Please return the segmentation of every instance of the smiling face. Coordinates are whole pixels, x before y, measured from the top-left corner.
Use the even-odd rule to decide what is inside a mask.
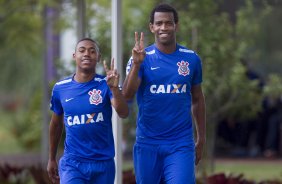
[[[155,41],[157,45],[167,46],[171,46],[176,44],[176,30],[177,32],[178,25],[174,20],[174,16],[173,12],[155,12],[154,15],[154,19],[153,23],[150,23],[150,28],[151,32],[155,34]]]
[[[75,52],[73,55],[73,57],[74,61],[75,59],[77,72],[81,72],[86,73],[95,72],[95,68],[98,61],[99,61],[100,55],[98,48],[98,47],[95,42],[86,39],[81,41],[77,44]]]

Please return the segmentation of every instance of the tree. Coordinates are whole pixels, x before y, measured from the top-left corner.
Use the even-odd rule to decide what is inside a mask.
[[[43,28],[44,26],[42,17],[45,6],[56,6],[59,1],[50,1],[47,3],[44,1],[36,1],[24,0],[19,2],[2,0],[0,3],[0,30],[1,28],[0,36],[1,40],[0,51],[1,53],[0,58],[2,65],[0,69],[0,75],[1,79],[0,83],[1,87],[0,92],[0,99],[4,99],[5,103],[10,104],[14,104],[15,108],[11,109],[5,109],[6,111],[5,115],[9,116],[10,121],[8,122],[11,130],[12,135],[16,137],[22,149],[35,150],[39,148],[40,144],[40,136],[42,117],[41,111],[42,83],[42,78],[44,58],[44,52],[45,45],[43,33]]]

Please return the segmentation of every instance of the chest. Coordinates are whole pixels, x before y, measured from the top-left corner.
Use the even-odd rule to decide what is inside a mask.
[[[104,88],[93,86],[82,87],[78,87],[70,89],[63,90],[60,94],[61,103],[65,113],[68,114],[81,114],[99,112],[103,109],[108,106],[110,107],[110,98],[109,96],[106,88]]]
[[[169,84],[178,84],[191,83],[194,73],[194,64],[192,60],[188,57],[184,57],[166,56],[153,56],[155,57],[150,57],[145,61],[144,66],[143,80],[147,83],[162,84],[160,83]]]

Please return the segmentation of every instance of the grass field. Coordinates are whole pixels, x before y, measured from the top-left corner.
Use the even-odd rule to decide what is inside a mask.
[[[228,174],[230,174],[231,173],[235,175],[241,174],[245,174],[244,175],[246,179],[250,179],[256,181],[268,180],[272,180],[276,179],[282,181],[282,158],[278,159],[274,159],[270,160],[262,159],[239,159],[241,160],[235,159],[236,160],[228,159],[219,159],[216,161],[215,168],[215,173],[225,172],[223,173]]]
[[[247,159],[217,159],[215,163],[215,169],[214,174],[223,173],[227,176],[231,174],[234,176],[238,176],[238,175],[242,174],[244,175],[244,179],[252,180],[257,182],[265,180],[277,180],[282,181],[282,158],[273,160],[259,159],[249,159],[245,158]],[[132,161],[124,161],[123,166],[124,170],[132,169],[133,165],[132,166]],[[208,173],[209,176],[212,173]]]
[[[271,160],[263,159],[227,159],[223,160],[219,158],[216,162],[215,167],[215,173],[219,173],[222,172],[226,174],[227,175],[232,173],[232,174],[236,175],[243,174],[245,179],[250,179],[255,181],[268,180],[274,180],[274,179],[282,181],[282,159],[275,159]]]

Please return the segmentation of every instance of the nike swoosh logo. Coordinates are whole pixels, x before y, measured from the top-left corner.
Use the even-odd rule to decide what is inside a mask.
[[[65,102],[68,102],[74,99],[75,98],[68,98],[70,99],[65,99]]]
[[[151,67],[151,70],[155,70],[161,68],[159,67]]]

